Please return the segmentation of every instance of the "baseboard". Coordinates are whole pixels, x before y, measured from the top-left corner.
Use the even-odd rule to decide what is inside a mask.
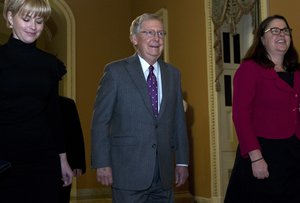
[[[196,203],[222,203],[224,202],[224,198],[220,197],[218,197],[206,198],[197,196],[195,197],[194,198]]]
[[[212,203],[211,199],[197,196],[195,198],[196,203]]]
[[[175,203],[195,203],[194,196],[193,198],[192,194],[187,191],[183,191],[185,192],[176,192],[174,193]]]

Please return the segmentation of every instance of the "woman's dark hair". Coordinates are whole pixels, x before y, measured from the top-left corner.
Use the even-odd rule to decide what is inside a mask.
[[[279,15],[274,15],[268,17],[260,23],[260,24],[256,31],[254,38],[253,43],[249,49],[248,50],[243,60],[247,60],[251,59],[265,68],[270,68],[275,66],[275,64],[270,60],[269,55],[263,44],[261,40],[261,38],[265,33],[265,31],[267,27],[273,20],[278,19],[282,20],[286,23],[287,27],[287,28],[291,29],[287,21],[283,16]],[[290,34],[290,36],[291,40],[290,45],[284,57],[283,64],[287,69],[287,71],[294,71],[295,69],[299,69],[298,54],[295,48],[293,43],[292,34]]]

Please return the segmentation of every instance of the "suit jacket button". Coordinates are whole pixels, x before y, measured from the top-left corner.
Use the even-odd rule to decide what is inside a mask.
[[[156,148],[156,144],[153,144],[152,147],[153,148],[155,149]]]
[[[158,128],[158,125],[155,125],[155,128]]]

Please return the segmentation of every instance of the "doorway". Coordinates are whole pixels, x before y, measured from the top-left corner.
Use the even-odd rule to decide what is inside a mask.
[[[256,24],[267,16],[267,0],[256,1],[220,0],[206,0],[206,19],[207,41],[207,58],[208,64],[207,68],[208,76],[209,108],[209,119],[211,159],[211,203],[219,203],[223,202],[224,197],[235,157],[237,142],[232,117],[231,105],[232,103],[232,82],[235,71],[239,65],[242,58],[252,42],[253,35],[252,34]],[[254,3],[247,13],[243,10],[243,14],[238,13],[238,3],[248,3]],[[217,22],[212,20],[212,15],[223,15],[224,18]],[[228,18],[234,14],[238,15],[238,22],[232,23],[235,18]],[[221,25],[217,23],[222,21]]]

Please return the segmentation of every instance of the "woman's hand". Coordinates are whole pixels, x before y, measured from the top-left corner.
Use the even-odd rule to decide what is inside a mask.
[[[250,164],[252,164],[252,168],[253,176],[257,178],[258,179],[264,179],[269,177],[268,166],[264,159],[262,159],[257,161],[256,161],[252,163]]]
[[[61,167],[62,175],[63,187],[70,185],[71,185],[73,176],[73,172],[71,168],[68,163],[67,158],[67,157],[66,153],[62,153],[58,155],[60,156]]]
[[[249,153],[249,154],[251,161],[253,176],[258,179],[264,179],[269,177],[269,175],[268,166],[266,162],[263,158],[263,156],[260,150],[258,149],[257,149],[250,152]]]

